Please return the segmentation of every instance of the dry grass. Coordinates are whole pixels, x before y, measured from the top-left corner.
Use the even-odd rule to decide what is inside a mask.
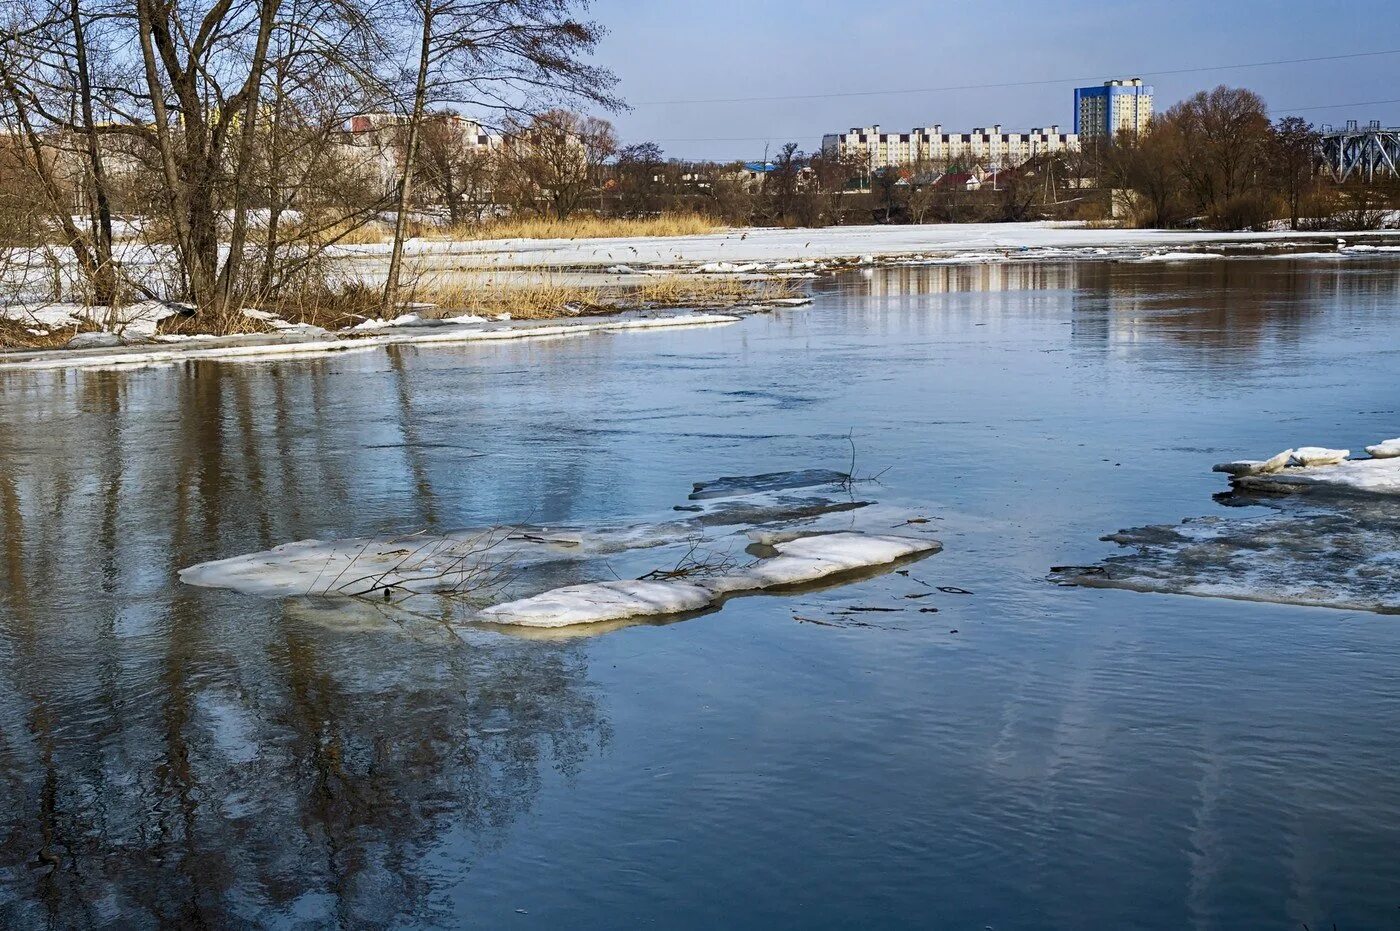
[[[803,294],[802,288],[784,280],[749,280],[678,275],[652,278],[635,284],[596,284],[556,281],[545,271],[537,279],[504,285],[426,283],[405,287],[404,302],[433,305],[413,312],[427,316],[448,317],[471,314],[489,318],[505,314],[520,320],[560,319],[588,315],[604,315],[639,309],[721,309],[794,297]],[[256,303],[260,309],[273,312],[289,322],[318,326],[332,331],[348,329],[366,320],[382,316],[380,286],[354,280],[338,287],[319,284]],[[271,330],[265,322],[233,312],[222,318],[207,314],[166,317],[156,328],[162,334],[209,335],[255,334]],[[0,320],[0,348],[59,348],[77,332],[99,329],[93,324],[55,329],[38,326],[31,321]],[[50,329],[49,334],[29,333],[29,329]]]
[[[467,314],[489,317],[508,314],[514,319],[550,319],[615,313],[640,308],[723,308],[793,297],[803,293],[789,282],[777,280],[741,280],[684,276],[658,277],[636,285],[594,285],[555,281],[546,274],[538,280],[500,286],[473,284],[422,284],[405,288],[405,302],[434,305],[425,315],[446,317]],[[331,330],[343,329],[381,315],[379,289],[360,282],[353,282],[339,289],[320,289],[287,296],[261,305],[290,321],[315,325]]]
[[[421,234],[427,238],[453,240],[499,239],[576,239],[642,237],[670,237],[700,235],[726,229],[725,224],[714,218],[698,214],[664,214],[653,218],[630,219],[577,216],[562,221],[542,218],[501,219],[484,223],[423,230]]]
[[[93,331],[99,328],[93,324],[88,323],[64,326],[49,326],[26,320],[19,320],[0,317],[0,349],[12,350],[17,349],[52,349],[61,348],[78,333]]]
[[[785,281],[753,281],[677,276],[656,277],[635,285],[592,285],[555,282],[549,279],[500,287],[464,285],[428,286],[412,290],[409,300],[436,305],[445,316],[469,313],[488,317],[508,313],[515,319],[543,319],[590,314],[602,314],[642,308],[720,308],[792,297],[800,292]]]

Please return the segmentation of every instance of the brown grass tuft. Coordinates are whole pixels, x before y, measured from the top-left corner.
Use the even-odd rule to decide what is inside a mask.
[[[52,349],[61,348],[78,333],[93,331],[99,329],[96,325],[89,323],[61,326],[52,326],[41,324],[28,320],[22,320],[0,317],[0,349]]]
[[[714,218],[698,214],[665,214],[650,218],[630,219],[577,216],[562,221],[542,218],[504,219],[421,231],[425,238],[448,240],[511,239],[580,239],[636,237],[669,237],[701,235],[726,228],[725,224]]]

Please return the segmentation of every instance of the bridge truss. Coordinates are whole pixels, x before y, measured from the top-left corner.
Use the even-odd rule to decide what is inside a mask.
[[[1400,133],[1400,127],[1382,128],[1378,121],[1372,121],[1366,128],[1359,127],[1355,121],[1350,121],[1343,130],[1324,126],[1322,132],[1321,154],[1324,164],[1338,183],[1357,176],[1371,182],[1379,174],[1383,176],[1400,177]]]

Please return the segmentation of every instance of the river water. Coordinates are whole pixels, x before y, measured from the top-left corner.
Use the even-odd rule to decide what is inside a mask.
[[[717,927],[1204,928],[1393,927],[1400,904],[1400,627],[1395,616],[1052,585],[1051,565],[1092,563],[1115,551],[1102,534],[1221,511],[1211,463],[1311,443],[1355,448],[1400,433],[1400,262],[1257,260],[1148,264],[1074,263],[866,270],[815,283],[816,304],[721,327],[382,352],[273,363],[194,363],[141,370],[14,373],[0,378],[0,927]],[[697,480],[850,464],[850,435],[873,495],[924,514],[946,549],[909,569],[818,592],[738,599],[705,616],[578,637],[527,638],[439,624],[325,600],[263,599],[179,584],[179,568],[294,541],[522,522],[592,522],[668,513]],[[882,605],[904,610],[841,615],[841,608]]]

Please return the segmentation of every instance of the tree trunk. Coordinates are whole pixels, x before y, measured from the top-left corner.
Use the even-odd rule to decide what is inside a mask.
[[[255,143],[258,112],[261,99],[261,88],[272,30],[279,7],[279,0],[263,0],[260,9],[259,29],[247,80],[242,90],[246,97],[233,177],[232,221],[228,254],[217,279],[214,310],[217,316],[222,317],[232,312],[237,301],[246,241],[249,184],[244,177],[251,167],[250,162]]]
[[[98,142],[87,53],[85,31],[78,0],[70,0],[69,13],[74,39],[74,49],[87,158],[92,179],[92,242],[95,262],[94,299],[97,304],[110,307],[117,302],[117,270],[113,262],[112,236],[112,222],[107,180]]]
[[[422,27],[417,77],[413,104],[400,174],[398,197],[398,210],[390,261],[383,298],[383,309],[388,313],[399,303],[399,281],[413,179],[413,168],[417,153],[427,93],[427,79],[431,61],[431,47],[434,13],[431,0],[424,0]]]

